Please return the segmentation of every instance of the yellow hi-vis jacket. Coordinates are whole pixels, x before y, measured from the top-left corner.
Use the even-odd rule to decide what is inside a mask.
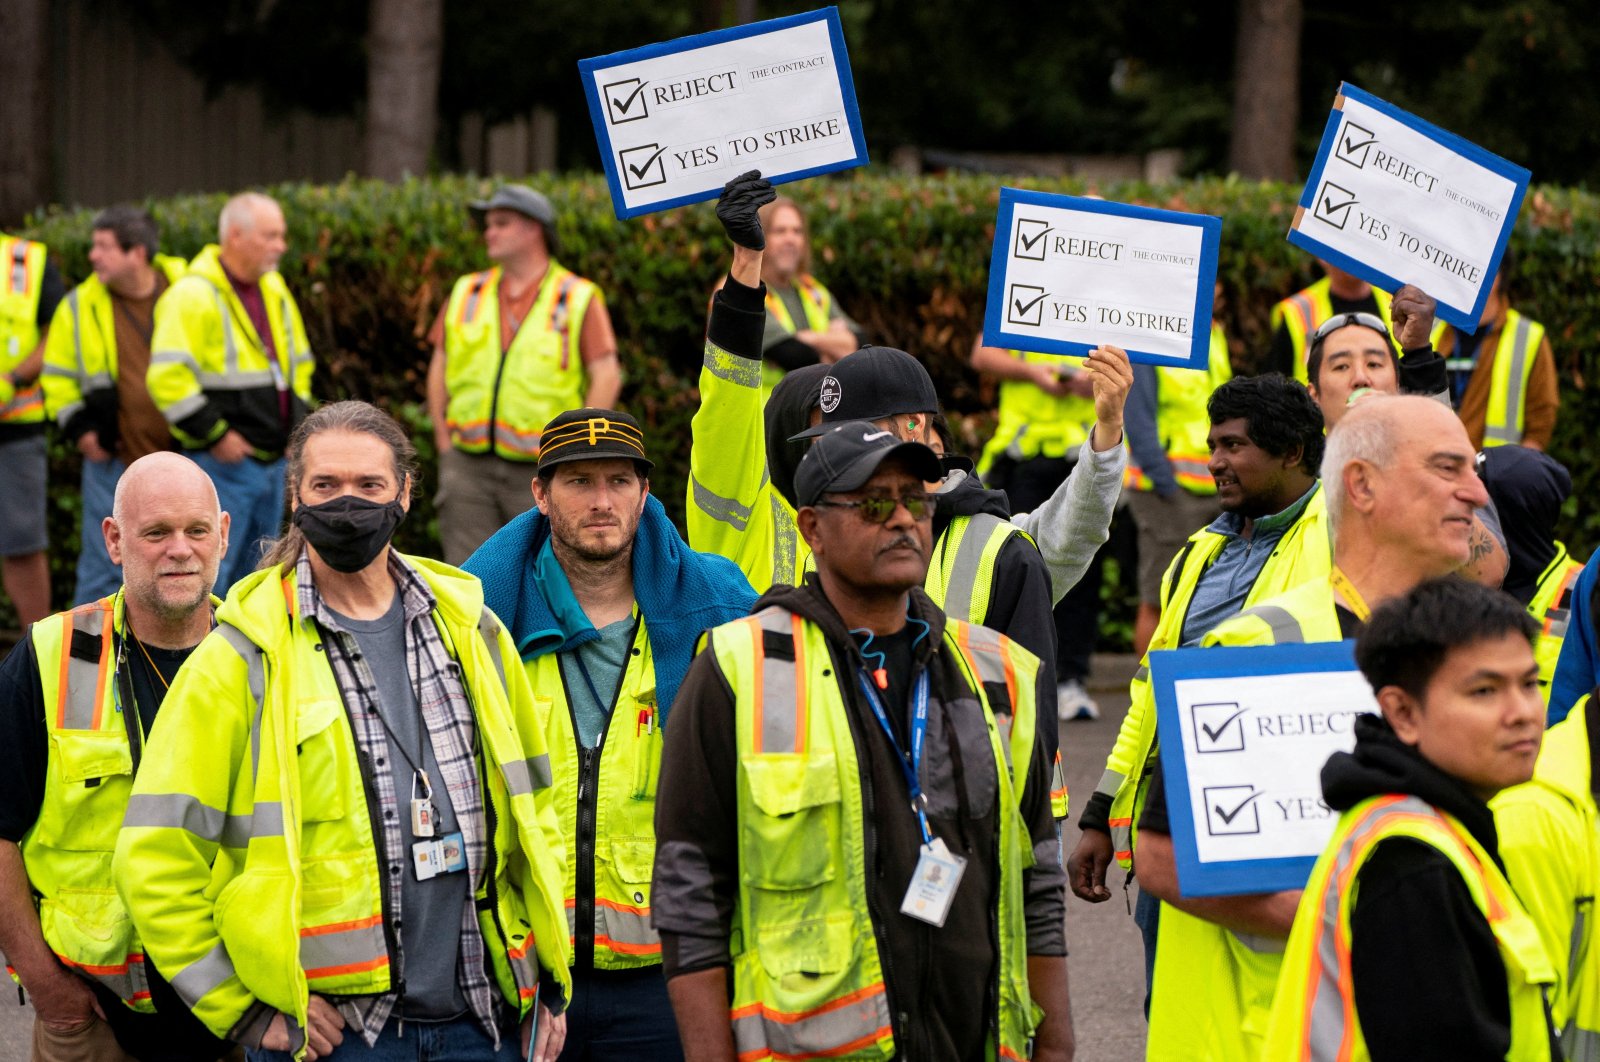
[[[650,898],[655,849],[654,816],[663,742],[650,640],[642,616],[637,617],[627,664],[599,747],[592,752],[581,748],[557,652],[545,654],[524,663],[538,709],[548,717],[547,746],[550,751],[555,805],[563,829],[579,839],[566,864],[564,887],[565,908],[576,960],[576,919],[589,917],[593,930],[593,960],[597,969],[627,969],[660,964],[661,944],[651,921]],[[592,760],[593,793],[580,796],[585,764]],[[579,890],[580,861],[592,869],[587,890]],[[584,816],[593,824],[585,829]]]
[[[47,249],[44,244],[0,233],[0,375],[11,372],[34,352],[41,338],[37,317],[47,259]],[[0,406],[0,423],[13,424],[40,423],[45,418],[41,387],[36,383],[18,389],[9,401]]]
[[[560,412],[584,406],[586,379],[580,348],[583,323],[591,301],[600,296],[598,287],[551,260],[533,304],[503,355],[499,299],[500,267],[458,278],[447,305],[445,321],[446,388],[448,393],[446,420],[452,442],[459,451],[475,454],[492,452],[503,458],[525,462],[537,460],[540,436],[546,424]]]
[[[1527,385],[1535,362],[1547,332],[1542,324],[1508,308],[1501,324],[1493,362],[1483,441],[1485,447],[1523,443]],[[1474,363],[1446,357],[1447,370],[1471,369]]]
[[[1536,590],[1527,607],[1528,613],[1541,625],[1535,644],[1535,654],[1539,669],[1539,683],[1542,696],[1548,706],[1550,687],[1570,618],[1572,588],[1584,565],[1570,557],[1564,544],[1556,541],[1557,554],[1541,574]]]
[[[115,410],[118,363],[111,293],[97,276],[92,275],[68,294],[52,316],[41,379],[47,416],[62,427],[87,406],[99,405],[109,410]],[[188,268],[183,259],[158,254],[151,264],[174,283]]]
[[[314,359],[297,304],[279,272],[269,272],[258,280],[275,355],[268,357],[266,346],[223,269],[217,245],[208,245],[191,262],[187,271],[157,300],[147,381],[152,399],[167,419],[177,440],[190,450],[211,446],[231,428],[239,431],[263,458],[275,458],[285,449],[288,433],[309,405]],[[289,402],[289,423],[285,424],[280,411],[280,394]]]
[[[1161,615],[1146,654],[1130,683],[1131,702],[1096,792],[1112,797],[1108,820],[1116,858],[1124,868],[1132,866],[1137,840],[1137,823],[1143,809],[1150,774],[1156,767],[1156,712],[1148,665],[1148,652],[1178,648],[1195,588],[1227,542],[1227,537],[1204,529],[1194,534],[1170,564],[1161,582]],[[1331,552],[1324,491],[1319,483],[1298,519],[1283,534],[1246,595],[1242,608],[1248,609],[1306,582],[1325,582],[1331,569]]]
[[[1088,437],[1097,419],[1093,400],[1070,394],[1059,397],[1048,394],[1030,381],[1005,379],[999,384],[998,417],[995,433],[983,450],[977,466],[978,474],[985,477],[995,460],[1004,455],[1014,461],[1022,461],[1038,456],[1062,458],[1077,451]],[[1008,351],[1011,356],[1028,363],[1066,366],[1066,360],[1058,356],[1022,351]]]
[[[1190,494],[1211,496],[1217,492],[1209,469],[1209,428],[1208,401],[1212,392],[1233,377],[1226,336],[1220,324],[1212,323],[1207,371],[1158,365],[1157,430],[1178,484]],[[1154,483],[1130,458],[1124,477],[1124,486],[1141,491],[1154,490]]]
[[[1326,276],[1302,290],[1278,302],[1273,306],[1270,317],[1270,327],[1274,330],[1281,326],[1287,329],[1294,351],[1294,377],[1302,383],[1307,383],[1307,362],[1310,342],[1317,328],[1333,316],[1331,297],[1331,282]],[[1374,286],[1372,292],[1381,318],[1393,333],[1391,309],[1392,295]]]
[[[865,841],[860,767],[838,676],[831,676],[827,639],[819,626],[774,605],[710,632],[710,648],[736,699],[740,884],[732,931],[733,993],[731,1016],[736,1049],[741,1059],[838,1058],[893,1058],[895,1047],[884,978],[860,863]],[[1000,634],[951,619],[944,630],[945,646],[964,666],[971,689],[985,712],[999,788],[1000,830],[996,1000],[999,1006],[989,1058],[1023,1059],[1041,1014],[1028,990],[1022,872],[1034,862],[1019,808],[1034,740],[1037,658]],[[991,703],[986,686],[1011,697],[1009,727]],[[792,640],[793,660],[766,653],[766,638]]]
[[[385,994],[392,986],[381,867],[360,766],[345,707],[314,620],[298,615],[294,572],[272,567],[241,579],[218,614],[218,628],[196,649],[167,694],[117,842],[114,868],[119,889],[151,956],[198,1019],[219,1036],[226,1036],[258,999],[306,1026],[309,994]],[[565,850],[552,798],[545,732],[508,633],[484,606],[478,581],[439,562],[407,557],[438,598],[434,619],[457,662],[474,708],[486,818],[487,861],[475,901],[492,977],[505,1000],[522,1015],[533,1006],[541,967],[570,993],[569,955],[560,896]]]
[[[1260,1058],[1284,951],[1284,940],[1237,933],[1163,903],[1160,912],[1146,1057],[1149,1062],[1191,1062],[1201,1059],[1231,1062]],[[1342,639],[1331,588],[1326,579],[1306,584],[1258,604],[1213,629],[1201,644],[1233,646],[1338,641]]]
[[[1536,926],[1492,858],[1455,818],[1415,797],[1393,794],[1369,798],[1343,813],[1329,843],[1315,865],[1300,902],[1284,957],[1263,1054],[1249,1056],[1267,1062],[1367,1062],[1370,1058],[1361,1029],[1350,971],[1351,921],[1360,869],[1384,839],[1403,838],[1430,846],[1447,857],[1461,875],[1497,941],[1508,981],[1512,1039],[1508,1062],[1549,1062],[1549,1030],[1544,1007],[1544,988],[1554,981],[1554,971]],[[1417,1022],[1450,1021],[1449,1014],[1417,1014]]]
[[[1577,703],[1569,715],[1545,733],[1532,782],[1503,791],[1491,801],[1507,875],[1521,901],[1536,924],[1558,975],[1549,1003],[1566,1062],[1600,1062],[1600,954],[1595,953],[1595,905],[1600,886],[1600,821],[1592,786],[1588,695]]]
[[[807,329],[811,331],[824,332],[828,330],[834,300],[829,290],[809,274],[801,274],[795,278],[792,285],[799,298]],[[799,328],[781,297],[769,285],[764,305],[768,316],[790,335],[797,334]],[[785,374],[783,370],[763,360],[762,373],[763,392],[768,393]]]

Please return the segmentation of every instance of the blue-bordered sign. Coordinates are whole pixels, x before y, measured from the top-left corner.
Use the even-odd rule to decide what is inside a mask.
[[[1407,282],[1418,286],[1438,301],[1437,316],[1467,332],[1475,331],[1531,175],[1528,170],[1402,110],[1345,82],[1335,99],[1318,152],[1287,236],[1290,242],[1391,293]]]
[[[992,254],[983,340],[989,346],[1082,357],[1101,344],[1124,348],[1135,362],[1207,368],[1215,275],[1222,222],[1220,218],[1012,188],[1001,189]]]
[[[578,62],[598,145],[619,219],[715,198],[728,179],[755,168],[775,184],[862,165],[868,160],[848,57],[836,7],[692,36]]]
[[[1303,887],[1338,818],[1322,801],[1319,772],[1330,755],[1353,747],[1353,721],[1360,714],[1378,710],[1370,687],[1353,663],[1353,641],[1273,646],[1199,648],[1151,652],[1150,663],[1171,835],[1182,895],[1201,896],[1267,892]]]

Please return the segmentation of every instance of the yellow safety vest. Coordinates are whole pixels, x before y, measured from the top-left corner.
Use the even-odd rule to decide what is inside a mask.
[[[277,424],[279,394],[288,391],[291,403],[309,404],[314,359],[298,307],[280,273],[274,270],[258,280],[275,354],[269,359],[264,342],[223,269],[217,245],[207,245],[190,263],[187,271],[157,300],[147,381],[152,399],[171,425],[174,436],[187,448],[203,448],[216,442],[230,427],[225,420],[219,421],[208,438],[194,438],[177,425],[204,407],[209,397],[226,397],[235,404],[254,404],[258,416]],[[278,452],[262,452],[257,456],[276,457]]]
[[[41,336],[37,321],[48,251],[44,244],[0,233],[0,334],[0,374],[9,373],[29,357],[38,346]],[[12,398],[0,408],[0,423],[22,424],[43,422],[45,416],[42,390],[36,382],[17,389]]]
[[[1210,395],[1219,386],[1232,378],[1231,362],[1225,335],[1220,325],[1214,323],[1211,330],[1208,366],[1205,372],[1168,366],[1158,366],[1157,428],[1178,484],[1191,494],[1210,496],[1217,492],[1209,469],[1209,435],[1210,421],[1207,408]],[[1124,474],[1124,485],[1134,490],[1153,491],[1154,483],[1130,458]]]
[[[709,644],[736,697],[740,874],[731,945],[734,977],[731,1017],[736,1051],[745,1060],[822,1057],[858,1059],[889,1058],[895,1054],[893,1026],[860,861],[866,844],[860,768],[839,678],[832,676],[827,638],[818,626],[784,609],[769,606],[754,616],[713,629]],[[943,648],[961,662],[987,722],[999,789],[1000,831],[996,984],[998,1043],[991,1043],[991,1058],[1023,1059],[1041,1014],[1028,990],[1022,873],[1034,860],[1017,806],[1025,784],[1036,724],[1031,689],[1036,679],[1038,659],[995,632],[949,619]],[[1009,734],[985,687],[1011,697]],[[792,644],[792,660],[769,652],[767,638]]]
[[[1016,462],[1040,456],[1059,458],[1074,455],[1088,437],[1097,419],[1093,400],[1073,395],[1051,396],[1030,381],[1005,379],[999,385],[998,418],[995,433],[983,450],[977,466],[978,475],[985,475],[1002,453]],[[1013,350],[1006,353],[1027,363],[1065,366],[1065,360],[1058,356]]]
[[[1367,1062],[1370,1058],[1359,1021],[1350,969],[1351,921],[1360,869],[1384,839],[1403,838],[1425,844],[1444,854],[1457,869],[1497,939],[1508,982],[1512,1039],[1509,1062],[1549,1062],[1550,1031],[1544,1008],[1544,988],[1554,982],[1554,971],[1534,923],[1492,858],[1455,818],[1415,797],[1394,794],[1369,798],[1343,813],[1328,846],[1314,867],[1298,909],[1284,957],[1264,1052],[1262,1062]],[[1418,1022],[1449,1021],[1449,1015],[1418,1015]]]
[[[1527,383],[1546,334],[1544,325],[1508,308],[1500,328],[1493,361],[1483,441],[1485,447],[1512,444],[1520,445],[1523,438]],[[1447,370],[1471,371],[1475,361],[1450,357],[1447,361]]]
[[[625,969],[656,965],[661,961],[660,942],[651,922],[651,883],[655,849],[654,814],[663,738],[656,700],[656,683],[650,641],[641,616],[634,631],[632,648],[598,752],[592,852],[575,849],[566,863],[564,899],[569,929],[575,948],[577,912],[583,901],[592,899],[593,957],[597,969]],[[550,722],[548,742],[557,810],[567,836],[576,837],[579,831],[578,792],[585,753],[580,747],[558,655],[551,652],[524,663],[538,709]],[[590,897],[578,896],[577,863],[586,859],[593,864],[593,891]]]
[[[1596,893],[1600,888],[1600,818],[1592,788],[1587,694],[1564,720],[1546,730],[1532,781],[1501,792],[1491,801],[1508,878],[1543,937],[1546,953],[1554,961],[1558,980],[1550,995],[1551,1011],[1566,1062],[1595,1062],[1600,1059],[1600,968],[1593,953]]]
[[[1527,607],[1528,613],[1541,625],[1535,644],[1535,656],[1538,663],[1541,695],[1548,705],[1550,687],[1569,622],[1573,586],[1584,565],[1570,558],[1564,544],[1556,541],[1557,554],[1540,576],[1535,593]]]
[[[1131,702],[1096,792],[1112,797],[1108,820],[1116,858],[1124,868],[1132,867],[1137,841],[1137,823],[1142,813],[1150,775],[1155,766],[1156,716],[1153,693],[1149,679],[1148,652],[1179,648],[1194,590],[1227,541],[1226,537],[1203,529],[1195,534],[1172,561],[1162,579],[1160,619],[1147,651],[1130,685]],[[1249,608],[1309,581],[1325,582],[1331,569],[1331,552],[1324,494],[1319,483],[1298,519],[1284,533],[1244,598],[1243,608]]]
[[[350,995],[385,993],[392,987],[380,878],[410,871],[401,865],[381,868],[356,747],[341,695],[314,620],[298,615],[295,573],[272,567],[241,579],[218,614],[219,626],[197,649],[167,695],[117,841],[114,869],[119,888],[151,955],[198,1019],[223,1037],[258,999],[305,1025],[309,994]],[[483,604],[478,581],[438,562],[407,557],[438,599],[433,617],[456,661],[473,704],[486,818],[487,861],[475,899],[491,975],[504,999],[522,1015],[533,1006],[542,967],[570,993],[569,952],[560,895],[565,850],[555,813],[544,731],[508,633]]]
[[[1264,1042],[1284,950],[1284,940],[1235,932],[1162,903],[1151,1002],[1147,1057],[1150,1062],[1191,1062],[1198,1059],[1226,1061],[1258,1059]],[[1250,608],[1215,628],[1204,639],[1202,645],[1261,645],[1342,640],[1331,587],[1326,580],[1306,583]]]
[[[458,278],[449,300],[445,320],[446,383],[448,394],[446,421],[455,448],[475,455],[492,452],[505,459],[528,462],[538,459],[540,432],[558,413],[584,405],[586,376],[580,348],[583,322],[591,301],[600,296],[597,286],[551,260],[529,312],[503,353],[498,291],[502,275],[500,267]]]
[[[1317,328],[1334,315],[1331,300],[1331,281],[1325,276],[1301,291],[1275,304],[1270,314],[1270,325],[1274,331],[1281,326],[1287,329],[1294,351],[1294,377],[1302,383],[1308,382],[1307,367],[1310,340]],[[1392,297],[1389,293],[1374,287],[1372,293],[1378,308],[1378,314],[1393,333],[1391,309]]]
[[[92,275],[68,294],[53,314],[41,378],[47,415],[63,427],[99,392],[116,393],[117,353],[111,294],[98,276]],[[158,254],[151,263],[172,283],[184,274],[188,264],[182,259]]]
[[[792,284],[799,298],[808,329],[817,332],[828,331],[833,300],[829,290],[809,274],[800,274]],[[765,300],[766,312],[790,335],[796,334],[799,329],[782,298],[769,287]],[[762,361],[763,390],[767,394],[784,377],[785,371],[769,362]]]

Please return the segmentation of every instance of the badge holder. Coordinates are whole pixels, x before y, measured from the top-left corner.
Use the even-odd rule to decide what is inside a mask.
[[[434,837],[436,826],[436,810],[431,799],[431,784],[425,772],[417,771],[414,775],[410,805],[413,836],[426,839],[416,841],[412,847],[414,872],[418,881],[425,881],[440,875],[458,872],[466,868],[463,834],[459,831],[438,838]],[[419,798],[416,794],[419,780],[423,790],[423,796]]]

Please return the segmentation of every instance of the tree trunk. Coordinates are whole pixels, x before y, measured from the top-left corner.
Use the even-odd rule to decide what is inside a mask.
[[[370,176],[395,181],[407,174],[426,174],[437,130],[438,98],[443,49],[443,0],[371,0],[368,37],[368,91],[365,137],[365,169]]]
[[[52,146],[50,132],[47,70],[49,62],[49,6],[47,0],[3,0],[0,4],[0,40],[6,43],[4,89],[0,91],[0,166],[0,226],[18,224],[26,213],[43,205],[50,199],[50,162]]]
[[[1301,0],[1240,0],[1236,44],[1235,85],[1230,168],[1244,178],[1292,180],[1296,175],[1293,150],[1298,112],[1298,82],[1303,12]]]

